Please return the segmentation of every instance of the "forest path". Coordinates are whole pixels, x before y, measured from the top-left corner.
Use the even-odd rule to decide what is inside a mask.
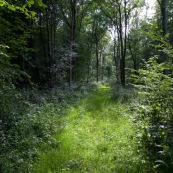
[[[142,172],[141,161],[141,157],[137,151],[137,142],[134,134],[135,130],[134,124],[129,119],[129,114],[126,103],[123,104],[115,101],[110,97],[110,90],[109,86],[103,86],[90,94],[75,107],[72,107],[68,115],[63,120],[64,128],[61,133],[59,133],[53,136],[58,142],[57,146],[48,145],[47,149],[41,153],[40,159],[34,167],[36,173],[84,173],[137,173]]]

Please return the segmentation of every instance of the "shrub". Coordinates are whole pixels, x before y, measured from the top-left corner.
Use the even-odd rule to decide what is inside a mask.
[[[136,94],[136,90],[133,87],[129,86],[124,87],[123,88],[121,84],[119,84],[112,82],[111,85],[111,94],[114,100],[120,102],[120,103],[129,102],[135,98],[137,93]]]
[[[144,66],[144,68],[139,70],[139,76],[136,75],[135,78],[137,84],[135,85],[138,89],[139,98],[140,102],[134,106],[137,113],[135,118],[144,130],[143,138],[143,142],[147,148],[148,154],[155,164],[155,169],[159,172],[170,172],[173,168],[173,140],[172,136],[173,132],[173,79],[171,75],[167,73],[171,71],[171,64],[167,62],[162,63],[158,63],[158,58],[159,57],[155,56],[148,61]]]

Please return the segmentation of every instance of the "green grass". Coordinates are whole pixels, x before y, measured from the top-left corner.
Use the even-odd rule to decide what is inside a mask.
[[[59,133],[54,135],[53,138],[56,139],[56,144],[45,144],[40,151],[40,159],[34,164],[34,173],[109,173],[138,173],[140,172],[147,173],[147,165],[143,157],[143,153],[139,153],[138,146],[138,142],[135,133],[135,125],[130,120],[130,115],[126,103],[115,102],[110,96],[110,90],[109,86],[105,86],[98,88],[98,90],[93,92],[79,103],[78,106],[71,108],[67,116],[62,119],[63,126],[64,128]]]

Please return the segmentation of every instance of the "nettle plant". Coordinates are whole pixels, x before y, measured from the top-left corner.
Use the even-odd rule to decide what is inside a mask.
[[[133,76],[135,80],[135,85],[138,89],[139,98],[140,102],[136,107],[137,115],[136,119],[141,120],[144,131],[143,137],[143,141],[148,150],[147,150],[150,157],[155,162],[154,167],[159,170],[170,171],[173,167],[173,133],[173,82],[172,73],[173,65],[172,67],[173,52],[173,48],[166,42],[164,38],[160,38],[156,37],[160,43],[155,47],[161,52],[160,55],[155,56],[149,59],[149,61],[145,62],[144,66],[138,71],[138,75]],[[166,61],[159,63],[161,56],[166,57]]]

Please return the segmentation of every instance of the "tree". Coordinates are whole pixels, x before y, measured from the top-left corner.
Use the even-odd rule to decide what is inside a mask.
[[[167,6],[167,0],[157,0],[157,1],[159,4],[161,11],[162,21],[162,25],[163,35],[164,37],[167,33],[167,10],[166,12]]]
[[[106,16],[107,16],[110,22],[110,26],[114,26],[112,28],[116,30],[117,34],[114,34],[115,37],[117,37],[117,46],[119,49],[117,52],[120,57],[115,58],[115,53],[114,54],[114,58],[117,63],[119,59],[120,71],[120,77],[121,83],[124,87],[126,78],[125,71],[126,66],[125,61],[126,63],[127,45],[127,35],[129,28],[129,22],[131,14],[134,9],[139,7],[143,5],[143,1],[137,0],[139,1],[116,0],[118,1],[111,1],[107,2],[107,6],[106,7],[103,5],[102,4],[101,9],[105,15]],[[114,41],[114,47],[116,47],[115,44],[115,38]],[[115,48],[114,51],[115,52]]]

